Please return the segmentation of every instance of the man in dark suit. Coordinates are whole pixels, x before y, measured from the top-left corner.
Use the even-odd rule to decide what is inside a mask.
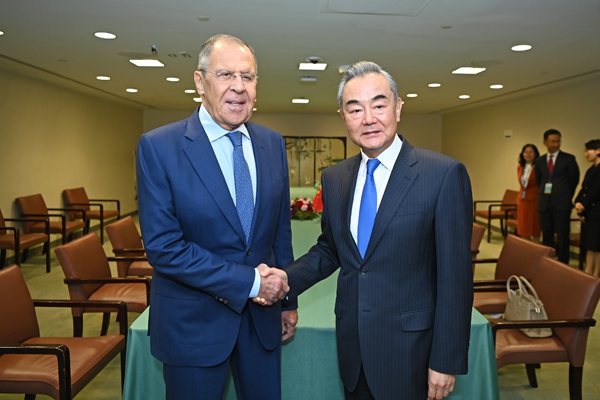
[[[572,200],[579,181],[579,169],[575,157],[570,154],[560,151],[561,141],[561,133],[557,130],[551,129],[544,132],[544,144],[549,152],[537,158],[535,162],[536,178],[540,193],[538,206],[544,246],[555,247],[559,261],[568,264],[570,257],[570,217],[573,206]],[[555,232],[557,237],[556,246],[554,238]]]
[[[261,277],[258,271],[271,266],[281,268],[293,261],[289,207],[289,180],[285,146],[281,135],[262,126],[248,122],[253,110],[256,94],[256,61],[253,50],[238,38],[218,34],[203,45],[194,78],[203,103],[190,118],[151,131],[140,138],[137,155],[137,171],[140,223],[149,261],[154,268],[151,295],[149,330],[152,354],[163,362],[167,399],[222,399],[227,373],[230,365],[239,399],[280,399],[280,357],[283,323],[285,339],[292,335],[297,315],[294,309],[283,312],[279,301],[289,289],[286,281],[273,270],[269,277]],[[262,307],[249,300],[256,296],[266,299],[271,306]]]
[[[396,134],[402,104],[393,78],[374,63],[360,62],[350,68],[341,82],[338,93],[340,111],[352,141],[362,149],[361,153],[324,170],[322,177],[323,212],[322,217],[322,233],[316,245],[305,255],[286,268],[290,287],[289,297],[296,296],[340,268],[335,311],[339,368],[347,399],[410,400],[441,399],[453,391],[456,374],[466,374],[473,294],[470,243],[472,228],[472,197],[469,177],[463,163],[441,154],[414,147],[404,138]]]

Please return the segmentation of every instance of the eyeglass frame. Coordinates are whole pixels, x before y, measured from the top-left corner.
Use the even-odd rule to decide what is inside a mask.
[[[212,72],[202,68],[197,71],[207,72],[215,75],[217,81],[229,83],[230,82],[234,82],[235,78],[240,77],[244,85],[249,84],[249,85],[256,84],[258,79],[258,75],[253,75],[253,81],[244,81],[244,75],[248,76],[248,75],[252,76],[252,74],[248,73],[243,73],[235,74],[234,72],[225,70],[223,71]],[[226,80],[219,79],[225,72],[231,74],[231,78]]]

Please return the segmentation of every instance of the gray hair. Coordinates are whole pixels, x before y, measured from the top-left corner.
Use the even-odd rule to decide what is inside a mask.
[[[215,45],[220,42],[227,42],[236,44],[247,47],[250,51],[254,58],[255,62],[255,72],[257,72],[257,66],[256,55],[253,48],[240,39],[231,35],[223,34],[217,34],[208,39],[203,45],[200,51],[199,55],[198,70],[202,71],[203,78],[205,75],[205,71],[210,64],[210,57]]]
[[[398,101],[399,97],[396,83],[392,76],[386,71],[381,68],[378,64],[367,61],[361,61],[352,65],[346,72],[339,85],[338,90],[337,99],[341,110],[343,110],[342,97],[345,86],[349,81],[355,78],[364,76],[370,73],[377,73],[383,75],[388,82],[393,95],[395,104]]]

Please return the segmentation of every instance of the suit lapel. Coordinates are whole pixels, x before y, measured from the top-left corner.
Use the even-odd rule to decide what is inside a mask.
[[[367,260],[371,253],[383,236],[393,216],[397,211],[418,175],[418,172],[413,167],[418,161],[413,146],[405,139],[401,137],[403,141],[402,148],[395,163],[378,210],[370,240],[363,262]]]
[[[341,199],[348,199],[348,201],[341,201],[340,215],[340,219],[342,223],[342,232],[344,232],[344,239],[357,260],[362,260],[355,241],[350,230],[350,225],[352,208],[357,177],[360,164],[362,158],[360,153],[348,160],[347,171],[344,175],[341,182]]]
[[[251,230],[249,238],[249,242],[251,243],[254,236],[254,232],[260,215],[265,215],[265,207],[268,202],[265,197],[269,195],[270,191],[271,174],[269,166],[271,165],[270,161],[270,156],[261,138],[253,128],[252,124],[245,124],[251,137],[256,167],[257,182],[256,187],[257,191]]]
[[[229,223],[239,236],[244,243],[245,241],[245,235],[234,204],[211,144],[199,120],[197,111],[187,121],[185,136],[188,140],[183,149],[191,164],[201,180]]]

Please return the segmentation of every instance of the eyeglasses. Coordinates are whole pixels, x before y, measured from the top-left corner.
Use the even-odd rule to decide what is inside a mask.
[[[204,69],[200,69],[200,71],[207,72],[213,74],[219,82],[228,83],[232,82],[236,77],[241,77],[243,84],[247,84],[251,85],[257,83],[258,76],[254,74],[250,73],[244,73],[236,74],[230,71],[220,71],[216,72],[208,71]]]

